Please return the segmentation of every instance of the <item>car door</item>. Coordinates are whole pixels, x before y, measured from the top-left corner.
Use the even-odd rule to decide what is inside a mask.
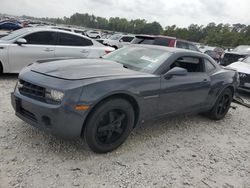
[[[206,101],[208,97],[211,85],[211,80],[209,76],[205,71],[203,59],[198,57],[179,57],[172,63],[171,63],[168,69],[169,70],[175,67],[179,67],[187,69],[187,75],[183,76],[173,76],[170,78],[166,78],[162,75],[161,82],[161,89],[159,109],[161,114],[165,114],[178,113],[186,112],[195,111],[207,105]]]
[[[57,44],[55,50],[55,57],[72,57],[81,58],[94,57],[92,56],[98,57],[99,54],[98,53],[97,48],[94,48],[93,43],[90,39],[72,34],[66,33],[58,32],[58,37]]]
[[[15,43],[14,43],[9,46],[9,63],[11,68],[11,72],[16,72],[16,73],[20,72],[21,69],[28,65],[37,61],[38,60],[52,58],[54,57],[56,36],[57,34],[56,32],[46,31],[39,31],[41,32],[37,32],[29,34],[23,37],[27,42],[28,43],[19,45]]]

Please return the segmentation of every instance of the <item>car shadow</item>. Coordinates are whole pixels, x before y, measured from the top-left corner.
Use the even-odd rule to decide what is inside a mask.
[[[123,145],[116,150],[112,152],[102,155],[97,154],[91,151],[84,140],[85,139],[79,139],[71,140],[57,137],[43,132],[38,130],[21,121],[19,126],[24,130],[21,135],[21,139],[25,146],[31,146],[31,152],[32,150],[32,145],[37,145],[41,148],[41,152],[46,151],[51,153],[57,157],[62,157],[66,159],[71,159],[77,156],[77,160],[86,160],[94,156],[97,156],[106,158],[106,155],[117,157],[127,155],[132,152],[133,153],[137,153],[144,144],[145,147],[145,142],[149,142],[153,139],[155,143],[158,138],[166,137],[172,137],[175,141],[171,144],[176,144],[179,138],[200,126],[203,126],[202,129],[206,129],[206,126],[211,126],[213,121],[205,117],[198,115],[185,115],[181,116],[166,118],[161,118],[157,120],[151,121],[142,126],[135,129],[128,138]]]
[[[6,74],[0,74],[0,80],[6,79],[4,80],[13,79],[17,79],[18,78],[18,74],[11,73],[13,74],[8,73]]]

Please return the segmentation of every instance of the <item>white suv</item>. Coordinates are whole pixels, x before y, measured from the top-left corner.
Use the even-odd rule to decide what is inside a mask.
[[[100,31],[96,31],[90,30],[86,32],[86,35],[91,38],[97,39],[101,38],[101,32]]]
[[[46,28],[24,28],[16,31],[0,39],[0,71],[4,73],[19,73],[22,68],[26,66],[39,60],[54,58],[62,58],[66,57],[81,58],[98,58],[114,50],[114,48],[108,47],[103,45],[96,41],[82,35],[66,31],[59,30]]]
[[[130,43],[134,38],[136,36],[130,35],[124,35],[120,34],[116,34],[114,35],[113,35],[109,38],[108,39],[104,39],[103,44],[110,46],[116,49],[123,47],[125,45],[130,44]]]

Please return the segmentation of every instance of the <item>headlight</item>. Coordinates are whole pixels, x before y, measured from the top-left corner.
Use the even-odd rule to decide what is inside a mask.
[[[46,89],[46,98],[57,102],[61,102],[64,96],[64,93],[60,91],[52,89]]]
[[[18,90],[23,87],[23,85],[20,81],[19,79],[16,84],[15,91],[18,89]]]

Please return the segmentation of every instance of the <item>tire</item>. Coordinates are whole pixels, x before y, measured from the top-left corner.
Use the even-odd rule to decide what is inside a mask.
[[[210,118],[215,120],[219,120],[223,119],[228,112],[232,101],[233,99],[233,95],[231,90],[229,89],[225,89],[220,95],[217,100],[213,108],[208,112],[205,114]]]
[[[0,64],[0,75],[3,74],[3,67],[1,61]]]
[[[115,50],[119,49],[118,48],[117,46],[111,46],[116,49]]]
[[[133,129],[135,116],[133,108],[131,104],[126,100],[118,98],[114,98],[106,101],[98,106],[91,114],[87,121],[84,131],[84,137],[87,144],[91,150],[97,153],[106,153],[114,150],[120,146],[127,138]]]

